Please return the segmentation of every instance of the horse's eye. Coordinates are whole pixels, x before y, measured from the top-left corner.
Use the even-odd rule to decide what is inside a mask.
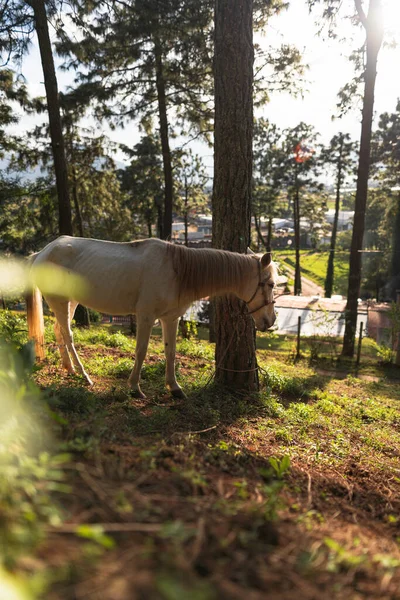
[[[274,283],[270,283],[268,284],[271,289],[274,289],[275,285]]]

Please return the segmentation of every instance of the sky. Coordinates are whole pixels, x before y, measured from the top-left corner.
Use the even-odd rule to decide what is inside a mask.
[[[327,143],[334,134],[340,131],[349,133],[355,140],[359,140],[361,127],[361,112],[357,106],[343,118],[332,120],[332,116],[336,114],[337,93],[341,87],[353,78],[353,68],[347,57],[351,50],[351,46],[318,36],[314,16],[309,14],[305,0],[291,0],[289,9],[271,19],[262,37],[256,35],[256,41],[263,45],[278,45],[288,43],[295,45],[302,51],[304,63],[309,65],[306,75],[306,90],[302,98],[294,98],[288,93],[278,93],[271,95],[270,102],[261,110],[257,112],[257,116],[263,115],[281,128],[294,127],[301,121],[312,124],[321,135],[321,141]],[[396,39],[399,45],[395,48],[382,47],[379,57],[375,96],[375,123],[382,112],[394,112],[397,100],[400,99],[400,79],[398,75],[400,62],[400,0],[383,0],[384,6],[385,29],[392,39]],[[29,90],[32,95],[44,95],[43,77],[37,45],[35,42],[22,67],[22,72],[27,79]],[[112,131],[103,123],[98,130],[107,134],[112,140],[132,146],[139,140],[140,135],[132,122],[123,129]],[[202,156],[208,171],[212,173],[212,150],[198,142],[192,144],[193,151]],[[58,71],[59,90],[63,90],[73,83],[73,73],[65,73]],[[346,20],[341,20],[339,32],[341,36],[355,33],[356,28]],[[23,116],[17,129],[24,131],[39,120]],[[364,34],[361,29],[355,42],[355,47],[363,42]],[[120,154],[116,157],[121,161],[124,155]],[[353,0],[344,0],[352,5]]]

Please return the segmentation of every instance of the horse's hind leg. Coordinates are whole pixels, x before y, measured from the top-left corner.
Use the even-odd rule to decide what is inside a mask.
[[[151,331],[154,321],[154,317],[137,315],[137,330],[136,341],[135,362],[134,367],[129,377],[128,382],[132,390],[134,396],[140,398],[146,398],[145,394],[141,391],[139,383],[142,364],[146,355]]]
[[[176,380],[175,369],[176,340],[178,324],[178,320],[166,321],[161,319],[166,361],[166,384],[172,395],[177,398],[185,398],[186,396]]]
[[[85,370],[78,356],[73,343],[73,336],[70,324],[73,315],[77,305],[77,303],[58,298],[51,297],[46,299],[54,314],[64,341],[65,347],[73,361],[74,365],[78,372],[82,375],[89,385],[92,385],[92,382]]]
[[[59,348],[63,367],[70,373],[74,373],[75,369],[71,361],[71,357],[70,356],[61,331],[60,326],[56,318],[54,325],[54,330],[57,344]],[[73,301],[69,301],[69,323],[71,323],[73,317],[78,303]]]
[[[60,353],[62,362],[62,366],[70,373],[74,373],[75,371],[74,367],[71,361],[61,330],[59,323],[56,318],[54,325],[54,329],[56,340]]]

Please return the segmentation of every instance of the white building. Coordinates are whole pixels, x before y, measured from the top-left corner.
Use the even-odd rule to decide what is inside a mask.
[[[351,229],[353,224],[354,216],[354,211],[350,211],[340,210],[338,218],[338,231],[345,231]],[[329,224],[333,224],[335,213],[335,209],[329,209],[325,214],[326,220]]]

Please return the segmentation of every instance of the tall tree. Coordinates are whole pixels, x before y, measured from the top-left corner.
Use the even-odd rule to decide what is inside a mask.
[[[335,173],[335,207],[330,244],[330,249],[328,259],[327,272],[325,280],[325,296],[330,298],[332,294],[334,281],[334,261],[336,245],[339,215],[341,200],[342,188],[346,177],[354,172],[356,146],[351,140],[349,134],[345,134],[341,132],[332,137],[328,146],[322,149],[321,154],[321,162],[329,167],[333,166]]]
[[[21,61],[23,55],[27,50],[34,30],[36,30],[39,45],[45,85],[51,140],[58,197],[59,219],[59,233],[72,235],[71,208],[68,189],[68,175],[61,121],[57,80],[48,26],[48,17],[44,0],[9,0],[5,4],[1,13],[2,19],[0,27],[0,55],[8,60],[13,59]]]
[[[174,129],[171,124],[171,107],[174,106],[174,122],[178,127],[188,123],[200,132],[209,128],[211,87],[211,64],[207,57],[210,39],[209,24],[211,20],[211,0],[199,3],[195,0],[175,0],[167,3],[162,0],[137,0],[114,3],[105,10],[102,3],[88,3],[82,0],[74,2],[79,11],[70,15],[80,30],[83,38],[76,44],[64,33],[59,49],[69,58],[68,66],[74,68],[82,66],[85,72],[78,75],[81,85],[78,92],[88,100],[96,100],[96,116],[122,124],[128,119],[139,118],[147,132],[153,118],[157,118],[162,152],[164,179],[164,202],[162,235],[166,240],[171,236],[173,195],[173,178],[170,139]]]
[[[382,5],[381,0],[369,0],[368,14],[366,15],[363,9],[361,0],[354,0],[358,15],[366,33],[366,61],[364,75],[364,90],[360,145],[355,204],[355,211],[350,256],[349,280],[345,316],[345,328],[342,355],[352,357],[354,353],[357,319],[358,299],[360,291],[362,257],[361,253],[365,228],[365,217],[368,189],[371,137],[373,115],[374,95],[377,67],[378,54],[382,44],[383,38]]]
[[[213,245],[217,248],[245,253],[250,240],[253,118],[253,45],[252,0],[215,0],[215,46],[214,67],[215,89],[215,126],[214,179],[212,205],[213,213]],[[256,392],[259,386],[255,346],[255,330],[252,318],[244,313],[241,302],[234,297],[223,297],[215,300],[216,358],[216,380],[232,388]]]
[[[386,210],[382,212],[388,216],[383,227],[387,237],[388,232],[392,232],[390,243],[391,248],[390,267],[384,278],[389,280],[387,286],[387,293],[395,302],[397,293],[400,288],[400,100],[398,100],[395,113],[385,113],[380,116],[378,128],[372,138],[372,164],[374,176],[379,182],[386,199]]]
[[[58,198],[59,212],[59,230],[60,234],[73,235],[72,226],[71,207],[68,186],[68,172],[65,153],[64,140],[62,129],[57,80],[50,38],[45,4],[44,0],[30,0],[29,2],[33,9],[35,25],[38,40],[43,71],[47,102],[52,150],[53,155]]]
[[[157,119],[163,159],[164,183],[164,210],[163,237],[167,238],[171,235],[173,195],[173,168],[171,154],[171,137],[178,133],[194,137],[201,136],[211,143],[213,106],[212,27],[213,0],[169,0],[134,0],[110,3],[105,8],[103,3],[75,0],[71,18],[80,31],[79,41],[74,43],[64,31],[58,48],[70,59],[66,66],[84,71],[77,74],[81,93],[89,99],[96,99],[96,115],[124,125],[130,119],[139,119],[146,130],[153,119]],[[299,51],[283,44],[279,49],[270,50],[264,55],[259,51],[259,96],[261,100],[266,98],[266,84],[270,90],[286,88],[298,82],[304,70]],[[268,17],[288,5],[284,0],[257,0],[254,4],[254,19],[258,27],[263,27]],[[269,68],[268,76],[264,77],[266,64]]]
[[[356,190],[354,223],[350,253],[350,262],[347,299],[345,315],[345,330],[342,351],[342,355],[350,357],[354,355],[357,318],[358,298],[360,294],[362,259],[362,248],[365,229],[365,221],[370,163],[371,137],[375,86],[378,56],[383,41],[384,33],[382,11],[382,0],[354,0],[352,19],[365,30],[365,42],[361,50],[352,53],[351,58],[355,64],[356,70],[355,79],[341,90],[339,95],[341,112],[348,108],[350,100],[354,98],[362,81],[364,88],[362,99],[362,118]],[[342,8],[348,6],[337,0],[307,0],[311,7],[320,4],[324,7],[323,16],[328,19],[331,36],[337,26],[337,18]]]
[[[292,203],[293,210],[295,248],[295,268],[294,295],[300,295],[302,291],[301,282],[300,250],[301,240],[301,225],[302,197],[307,194],[321,190],[322,186],[318,183],[317,176],[319,173],[318,163],[314,155],[314,147],[317,135],[312,127],[302,122],[295,127],[285,130],[284,132],[283,146],[285,151],[284,168],[284,182],[289,197]]]

